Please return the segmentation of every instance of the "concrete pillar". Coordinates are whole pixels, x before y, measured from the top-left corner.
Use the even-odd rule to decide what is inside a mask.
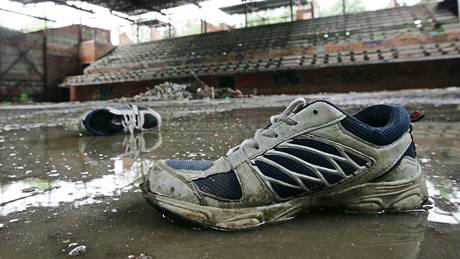
[[[168,38],[171,38],[171,29],[172,31],[171,24],[171,19],[172,18],[168,17]]]
[[[71,86],[69,89],[69,101],[73,102],[74,101],[79,101],[77,94],[77,91],[75,86]]]
[[[247,4],[245,4],[245,27],[247,27],[248,18],[247,15]]]
[[[457,0],[457,14],[459,21],[460,19],[460,0]]]
[[[42,47],[43,67],[43,95],[44,101],[48,101],[48,64],[47,59],[48,55],[47,51],[47,24],[46,17],[44,17],[44,21],[43,38]]]

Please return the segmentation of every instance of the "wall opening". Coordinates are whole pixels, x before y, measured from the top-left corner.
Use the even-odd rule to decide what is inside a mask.
[[[275,72],[273,75],[273,82],[277,85],[297,85],[301,82],[300,81],[299,77],[292,71],[284,71],[280,72]]]
[[[228,88],[235,89],[235,78],[233,76],[229,76],[227,77],[220,77],[218,81],[218,87],[221,88]]]

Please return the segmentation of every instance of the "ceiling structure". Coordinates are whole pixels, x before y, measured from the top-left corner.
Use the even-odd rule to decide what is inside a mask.
[[[138,21],[137,24],[138,25],[143,25],[158,28],[158,27],[162,27],[169,26],[170,24],[166,22],[161,21],[157,19],[153,19],[151,20]]]
[[[129,15],[138,15],[149,12],[153,11],[162,13],[161,9],[166,9],[183,5],[188,4],[193,4],[197,5],[201,0],[82,0],[84,2],[107,8],[111,10]],[[90,11],[71,4],[64,0],[11,0],[19,3],[28,4],[46,2],[53,2],[57,4],[64,5],[84,11]]]
[[[247,12],[251,12],[267,10],[297,4],[305,4],[309,1],[305,0],[265,0],[267,1],[249,2],[243,2],[242,4],[236,5],[220,8],[220,10],[229,14],[243,14]]]
[[[157,12],[166,15],[162,10],[171,8],[187,4],[194,4],[200,7],[199,3],[205,0],[81,0],[83,2],[107,8],[112,12],[113,11],[131,16],[140,15],[149,12]],[[243,13],[258,11],[271,9],[298,4],[304,4],[308,3],[308,0],[276,0],[252,1],[242,0],[240,4],[221,8],[219,9],[231,15],[234,14],[245,14]],[[30,4],[46,2],[52,2],[56,4],[63,5],[83,11],[93,13],[93,11],[76,5],[70,1],[62,0],[13,0],[11,1],[19,2],[23,4]],[[120,16],[122,18],[128,18]]]

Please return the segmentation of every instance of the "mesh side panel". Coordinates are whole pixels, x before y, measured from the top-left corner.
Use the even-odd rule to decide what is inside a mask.
[[[346,162],[338,161],[335,162],[339,165],[339,166],[344,172],[347,175],[353,174],[356,170],[356,168],[350,164]]]
[[[294,185],[298,185],[296,181],[291,177],[276,167],[272,165],[262,161],[256,160],[254,163],[259,169],[261,173],[271,178],[279,180],[283,182],[288,183]]]
[[[296,189],[282,185],[278,184],[274,182],[270,182],[270,184],[275,192],[282,198],[286,198],[300,194],[304,192],[303,190]]]
[[[225,173],[216,174],[209,176],[205,178],[194,180],[193,181],[198,187],[202,192],[209,194],[226,199],[232,199],[234,200],[242,198],[242,192],[240,184],[233,170]]]
[[[347,154],[350,158],[351,159],[359,165],[362,166],[366,165],[368,162],[368,161],[360,157],[350,153],[346,152]]]
[[[166,164],[170,167],[177,170],[193,170],[202,171],[206,170],[212,166],[213,165],[213,161],[205,160],[168,160],[167,159]]]
[[[292,148],[283,148],[279,147],[274,149],[278,151],[287,153],[297,157],[312,164],[324,167],[326,168],[335,169],[335,168],[330,161],[319,155],[309,151]]]
[[[306,187],[310,190],[317,190],[325,186],[322,182],[318,182],[302,178],[301,179],[301,180]]]
[[[410,126],[410,117],[408,112],[402,107],[394,107],[383,105],[378,105],[376,106],[372,106],[365,109],[353,116],[348,116],[340,122],[345,129],[351,133],[364,140],[377,145],[387,145],[392,143],[398,139],[406,132],[407,132]]]
[[[326,180],[327,180],[329,184],[335,184],[339,182],[343,179],[341,176],[334,174],[322,171],[321,172],[321,173]]]
[[[296,173],[303,174],[312,177],[319,178],[312,170],[308,168],[296,161],[289,158],[276,155],[269,155],[267,154],[263,156],[265,157]]]
[[[334,147],[325,143],[311,139],[306,139],[300,138],[298,139],[294,139],[289,143],[296,144],[304,146],[307,146],[315,149],[321,151],[331,154],[339,156],[342,156],[338,150]]]

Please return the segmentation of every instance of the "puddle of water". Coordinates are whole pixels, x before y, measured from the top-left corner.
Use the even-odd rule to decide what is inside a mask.
[[[429,189],[430,197],[435,206],[431,210],[428,218],[430,221],[449,224],[460,224],[460,187],[459,182],[460,176],[460,162],[457,157],[460,151],[460,123],[454,122],[450,123],[434,122],[427,122],[417,126],[414,136],[417,145],[418,155],[427,179],[427,186]]]
[[[25,210],[30,207],[55,207],[70,201],[76,207],[86,204],[103,202],[101,198],[109,196],[118,196],[123,192],[130,191],[144,174],[145,169],[152,166],[153,160],[149,158],[142,158],[142,154],[151,153],[161,145],[161,132],[146,132],[132,136],[128,135],[122,135],[107,137],[80,136],[74,132],[63,132],[61,128],[41,128],[28,131],[18,131],[7,135],[1,153],[6,159],[2,160],[0,182],[0,215],[6,216],[10,213]],[[15,155],[11,157],[13,151]]]
[[[172,116],[167,118],[161,132],[154,131],[133,136],[92,137],[82,136],[67,127],[41,127],[30,129],[0,130],[0,253],[0,258],[21,258],[26,257],[51,258],[67,256],[70,242],[86,245],[87,251],[81,257],[96,258],[126,258],[130,255],[148,254],[158,258],[170,257],[179,258],[227,257],[234,258],[297,257],[320,258],[458,258],[460,251],[460,192],[459,187],[460,118],[457,105],[450,104],[437,107],[415,103],[411,108],[423,109],[428,115],[427,119],[416,124],[414,133],[419,159],[427,176],[432,205],[428,212],[402,214],[352,215],[342,213],[316,212],[302,215],[291,221],[250,231],[227,233],[212,231],[196,231],[169,223],[144,201],[138,187],[140,180],[155,160],[166,158],[189,159],[215,159],[246,138],[252,136],[257,128],[265,126],[270,116],[282,108],[261,108],[237,109],[221,112],[203,112],[187,116]],[[349,111],[355,111],[360,105],[346,106]]]

